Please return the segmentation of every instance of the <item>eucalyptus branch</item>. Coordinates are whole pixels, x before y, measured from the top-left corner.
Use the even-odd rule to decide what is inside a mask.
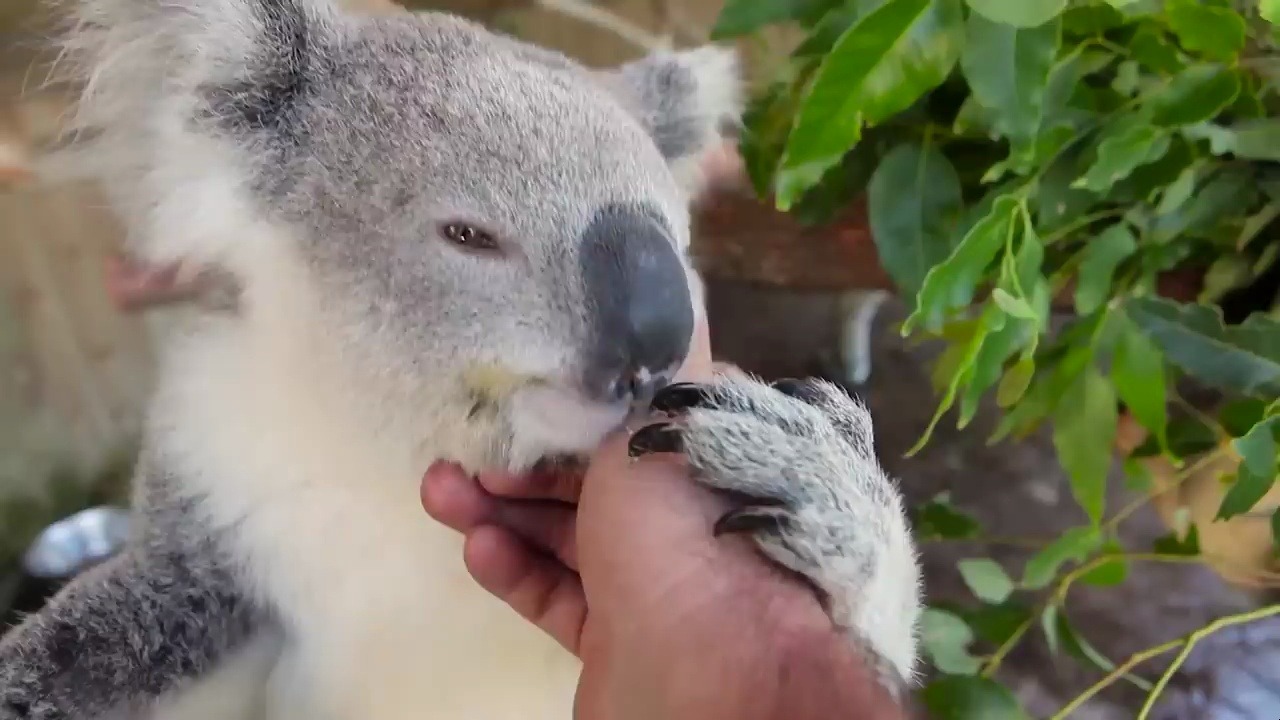
[[[1042,614],[1051,605],[1060,607],[1064,605],[1070,588],[1077,580],[1103,565],[1116,560],[1173,564],[1205,564],[1206,556],[1195,556],[1154,553],[1110,553],[1097,556],[1065,573],[1059,580],[1045,602],[1041,603],[988,658],[981,673],[985,677],[990,677],[997,671],[1003,661],[1027,632],[1036,617]],[[1117,678],[1127,674],[1121,671]]]
[[[1108,687],[1139,665],[1145,662],[1167,653],[1178,647],[1184,640],[1178,639],[1161,644],[1136,653],[1115,668],[1095,684],[1079,695],[1049,719],[1052,720],[1066,720],[1078,709],[1100,692]]]
[[[1142,708],[1136,720],[1146,720],[1158,698],[1199,641],[1221,630],[1274,616],[1280,615],[1280,604],[1220,618],[1184,637],[1169,641],[1136,653],[1110,673],[1073,700],[1049,720],[1065,720],[1086,702],[1136,666],[1181,647],[1181,651],[1153,688]]]
[[[990,678],[998,671],[1003,661],[1022,639],[1030,628],[1035,618],[1039,613],[1033,613],[1015,628],[1013,632],[988,658],[981,672],[982,677]]]
[[[1223,629],[1252,622],[1274,616],[1280,615],[1280,603],[1252,611],[1221,618],[1187,636],[1183,647],[1170,666],[1161,677],[1149,695],[1140,712],[1137,720],[1146,720],[1156,701],[1172,678],[1185,662],[1197,644],[1210,635]]]

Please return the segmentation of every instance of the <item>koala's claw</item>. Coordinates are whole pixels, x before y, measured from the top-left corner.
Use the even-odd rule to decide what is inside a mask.
[[[791,511],[784,506],[761,505],[744,507],[727,512],[714,523],[712,530],[714,537],[732,533],[770,533],[777,535],[789,528]]]
[[[749,537],[764,554],[788,570],[799,574],[817,589],[834,620],[872,658],[887,686],[897,689],[913,678],[916,659],[916,624],[920,609],[919,567],[899,493],[876,461],[871,420],[865,406],[834,384],[820,380],[786,379],[767,384],[745,375],[723,374],[710,383],[679,383],[663,389],[652,399],[651,408],[668,416],[666,420],[643,427],[630,438],[629,450],[633,458],[650,453],[680,453],[686,457],[697,481],[730,500],[733,509],[713,523],[713,535],[740,534]]]
[[[628,444],[628,455],[633,458],[652,453],[674,453],[681,452],[683,446],[679,430],[670,423],[655,423],[639,429],[630,438]]]

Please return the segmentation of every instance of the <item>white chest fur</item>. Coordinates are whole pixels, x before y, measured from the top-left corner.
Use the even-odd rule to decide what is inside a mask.
[[[577,660],[476,585],[463,566],[460,536],[427,517],[418,500],[421,453],[398,447],[405,443],[365,441],[376,434],[316,402],[314,381],[302,367],[293,373],[277,373],[235,358],[243,349],[212,344],[184,355],[183,381],[166,386],[158,400],[155,427],[169,462],[176,463],[215,526],[223,528],[246,567],[254,593],[279,611],[285,629],[278,658],[267,679],[267,719],[285,720],[569,720],[578,670]]]

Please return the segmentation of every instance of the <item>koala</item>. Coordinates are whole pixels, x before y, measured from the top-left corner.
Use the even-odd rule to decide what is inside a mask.
[[[0,720],[368,720],[563,720],[571,717],[580,662],[474,584],[461,561],[461,538],[426,518],[417,500],[420,475],[434,460],[452,460],[471,470],[525,471],[547,458],[584,455],[636,418],[657,418],[631,437],[632,452],[681,452],[689,458],[695,481],[734,499],[734,509],[708,531],[747,534],[767,557],[810,580],[834,620],[892,689],[913,681],[920,576],[899,494],[876,460],[867,410],[837,387],[813,380],[771,385],[737,372],[700,385],[672,383],[703,314],[702,287],[689,259],[690,207],[703,187],[697,164],[742,112],[738,62],[731,51],[713,46],[653,53],[617,67],[594,68],[447,14],[402,12],[357,17],[323,0],[73,0],[59,70],[83,88],[60,159],[101,182],[145,262],[184,260],[215,269],[227,293],[166,323],[134,484],[137,524],[124,552],[80,576],[0,640]]]

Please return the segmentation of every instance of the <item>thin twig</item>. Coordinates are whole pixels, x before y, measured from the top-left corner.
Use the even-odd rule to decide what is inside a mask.
[[[672,45],[669,41],[644,29],[614,13],[603,9],[583,0],[535,0],[536,4],[543,8],[584,22],[608,31],[641,49],[648,51],[669,49]]]
[[[1280,604],[1222,618],[1194,632],[1185,638],[1182,649],[1171,664],[1165,671],[1148,696],[1136,720],[1146,720],[1158,699],[1172,678],[1185,662],[1198,642],[1218,631],[1226,628],[1251,622],[1280,614]]]
[[[990,678],[997,672],[1003,661],[1014,648],[1030,628],[1037,614],[1031,614],[1022,622],[988,659],[980,674],[984,677]]]
[[[1096,683],[1074,699],[1049,720],[1066,720],[1076,710],[1098,693],[1142,663],[1171,651],[1182,643],[1183,639],[1177,639],[1136,653],[1118,666]]]
[[[1209,466],[1233,450],[1229,443],[1223,443],[1213,450],[1204,454],[1188,467],[1178,473],[1167,486],[1137,498],[1113,515],[1104,525],[1105,530],[1109,532],[1115,530],[1122,521],[1130,515],[1143,507],[1154,498],[1172,491],[1201,470]]]

